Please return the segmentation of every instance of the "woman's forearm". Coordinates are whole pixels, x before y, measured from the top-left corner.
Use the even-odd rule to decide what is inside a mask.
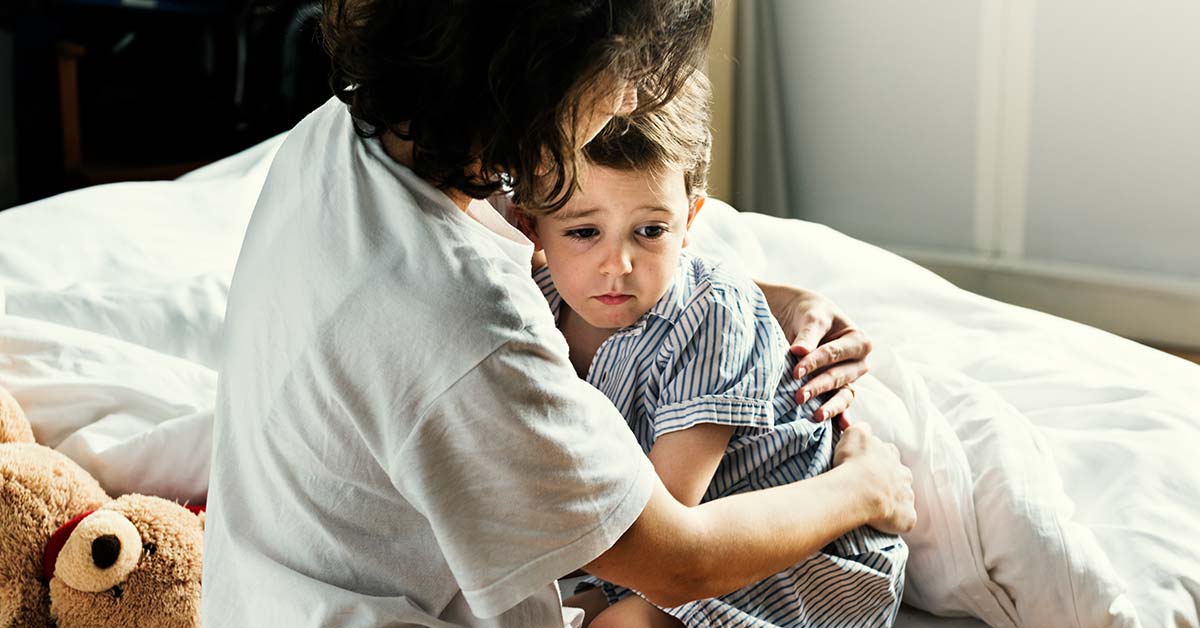
[[[736,495],[702,504],[692,509],[693,516],[698,518],[694,528],[702,537],[696,541],[696,578],[688,596],[694,599],[721,595],[758,581],[802,561],[844,534],[873,520],[877,515],[879,505],[859,479],[852,476],[851,469],[839,468],[803,481],[760,491]]]
[[[882,504],[877,490],[847,467],[840,466],[813,478],[779,487],[726,497],[689,508],[677,502],[659,481],[641,515],[614,546],[586,566],[585,570],[603,579],[638,590],[651,601],[667,608],[693,600],[721,595],[763,579],[807,558],[841,535],[878,517]]]

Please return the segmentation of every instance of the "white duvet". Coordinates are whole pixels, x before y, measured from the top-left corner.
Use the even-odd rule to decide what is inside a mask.
[[[876,341],[871,375],[863,380],[852,416],[898,444],[915,475],[920,523],[907,538],[912,548],[905,604],[940,615],[977,618],[993,626],[1200,626],[1200,367],[1088,327],[966,293],[899,257],[818,225],[743,213],[712,201],[697,220],[696,249],[744,264],[758,278],[816,288],[837,301]],[[78,460],[113,494],[139,491],[190,501],[204,500],[210,451],[209,431],[224,302],[242,234],[278,138],[173,182],[115,184],[78,191],[0,212],[0,382],[25,406],[39,440]],[[907,609],[899,625],[979,625],[977,620],[954,622]]]

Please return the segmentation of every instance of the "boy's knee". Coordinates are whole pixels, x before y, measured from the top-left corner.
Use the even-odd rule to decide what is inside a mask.
[[[636,613],[632,613],[628,604],[622,604],[618,603],[607,607],[594,618],[589,625],[590,628],[628,628],[637,627],[642,625],[638,620]]]
[[[590,628],[674,628],[681,627],[682,623],[639,597],[630,596],[604,610],[595,617],[590,624]]]
[[[589,628],[616,628],[620,626],[620,619],[610,613],[611,607],[601,612],[593,618],[589,624],[588,623]]]

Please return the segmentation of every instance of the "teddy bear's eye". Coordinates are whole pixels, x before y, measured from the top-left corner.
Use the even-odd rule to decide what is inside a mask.
[[[150,555],[154,555],[157,550],[157,547],[155,543],[147,543],[143,545],[143,550]]]

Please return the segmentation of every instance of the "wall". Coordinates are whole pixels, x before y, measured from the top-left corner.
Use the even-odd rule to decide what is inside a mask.
[[[788,168],[787,195],[795,216],[820,222],[900,252],[974,291],[1096,325],[1136,338],[1174,345],[1200,346],[1200,146],[1200,41],[1193,33],[1200,22],[1200,3],[1165,0],[982,0],[913,0],[898,4],[865,0],[808,0],[774,2]]]
[[[736,66],[735,55],[735,38],[737,9],[735,0],[717,0],[714,27],[705,70],[713,89],[712,116],[713,145],[710,164],[709,185],[709,195],[723,199],[729,199],[732,188],[732,177],[734,113],[734,90]]]

